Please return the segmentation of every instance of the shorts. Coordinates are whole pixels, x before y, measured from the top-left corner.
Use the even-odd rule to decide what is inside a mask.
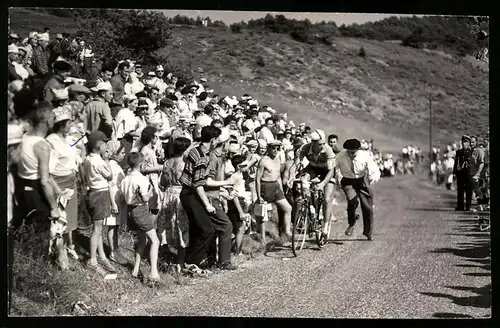
[[[111,215],[111,202],[110,197],[109,190],[90,190],[87,195],[87,206],[89,215],[92,221],[98,221],[103,220]]]
[[[329,171],[328,169],[315,167],[309,165],[302,170],[302,174],[303,174],[307,173],[310,177],[311,180],[317,178],[321,181],[323,181],[328,173]],[[335,174],[330,180],[328,183],[335,183]]]
[[[278,181],[270,182],[262,181],[261,184],[261,195],[262,199],[269,203],[272,203],[285,199],[285,196]]]
[[[140,205],[128,205],[127,209],[128,217],[128,224],[131,230],[136,231],[142,231],[147,232],[151,230],[156,229],[156,220],[154,215],[150,213],[149,204],[142,204]]]

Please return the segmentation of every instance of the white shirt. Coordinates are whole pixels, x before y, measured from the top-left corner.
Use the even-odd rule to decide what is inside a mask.
[[[369,155],[367,151],[359,150],[353,160],[350,159],[347,150],[343,150],[336,155],[336,168],[339,170],[342,177],[353,179],[358,179],[363,177],[367,175],[370,182],[371,183],[377,182],[380,178],[380,171],[373,158]]]
[[[130,96],[134,95],[144,90],[144,85],[142,82],[138,81],[131,83],[129,82],[125,83],[124,88],[125,95],[126,94]]]
[[[204,113],[202,113],[196,120],[198,124],[202,127],[209,126],[212,122],[212,118]]]
[[[137,191],[138,191],[142,194],[147,192],[151,192],[150,187],[149,179],[145,176],[139,172],[131,171],[121,182],[120,189],[124,197],[125,201],[128,205],[135,205],[148,204],[141,201]]]
[[[83,165],[84,173],[87,184],[90,190],[103,190],[109,188],[108,180],[104,178],[104,175],[108,176],[111,175],[111,171],[106,163],[102,158],[100,154],[90,153],[86,158]]]
[[[76,147],[71,147],[69,141],[60,137],[60,136],[54,133],[46,137],[46,141],[49,143],[57,158],[57,161],[53,168],[49,173],[56,176],[68,176],[78,171],[77,156]]]
[[[136,130],[137,123],[137,119],[134,113],[128,108],[122,108],[117,114],[115,118],[116,138],[123,138],[125,134]]]
[[[264,140],[268,143],[269,143],[275,139],[273,134],[270,129],[265,126],[261,128],[261,129],[259,132],[258,139],[260,139]]]

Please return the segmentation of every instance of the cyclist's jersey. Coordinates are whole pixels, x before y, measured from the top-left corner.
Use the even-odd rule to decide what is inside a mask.
[[[335,168],[335,155],[332,149],[329,145],[325,144],[323,145],[323,149],[317,155],[313,153],[312,147],[312,143],[308,143],[300,148],[298,154],[301,161],[305,157],[309,162],[308,166],[314,169],[326,170],[330,170]]]

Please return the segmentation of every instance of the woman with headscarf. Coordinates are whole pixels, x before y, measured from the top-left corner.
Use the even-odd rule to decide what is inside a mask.
[[[69,132],[71,125],[71,115],[69,109],[62,107],[58,107],[53,110],[54,116],[54,125],[51,133],[46,139],[55,155],[54,159],[55,163],[50,173],[54,180],[61,190],[67,189],[71,189],[75,192],[65,207],[67,224],[64,236],[66,239],[67,251],[74,259],[78,260],[78,255],[75,250],[72,235],[73,231],[77,228],[78,212],[78,206],[76,182],[79,165],[76,148],[70,146]]]
[[[184,164],[183,155],[191,144],[191,140],[183,137],[179,137],[173,141],[173,157],[169,158],[164,164],[160,180],[160,188],[165,192],[160,212],[158,217],[159,231],[161,235],[161,241],[160,245],[167,245],[177,250],[176,270],[179,272],[184,265],[185,254],[189,241],[189,222],[184,209],[180,201],[180,194],[182,187],[179,180],[184,168]]]

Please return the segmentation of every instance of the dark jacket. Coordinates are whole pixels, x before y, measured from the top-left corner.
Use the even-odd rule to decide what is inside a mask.
[[[460,149],[458,150],[457,150],[454,164],[453,173],[454,175],[461,174],[468,174],[469,172],[469,161],[471,154],[471,149]]]

